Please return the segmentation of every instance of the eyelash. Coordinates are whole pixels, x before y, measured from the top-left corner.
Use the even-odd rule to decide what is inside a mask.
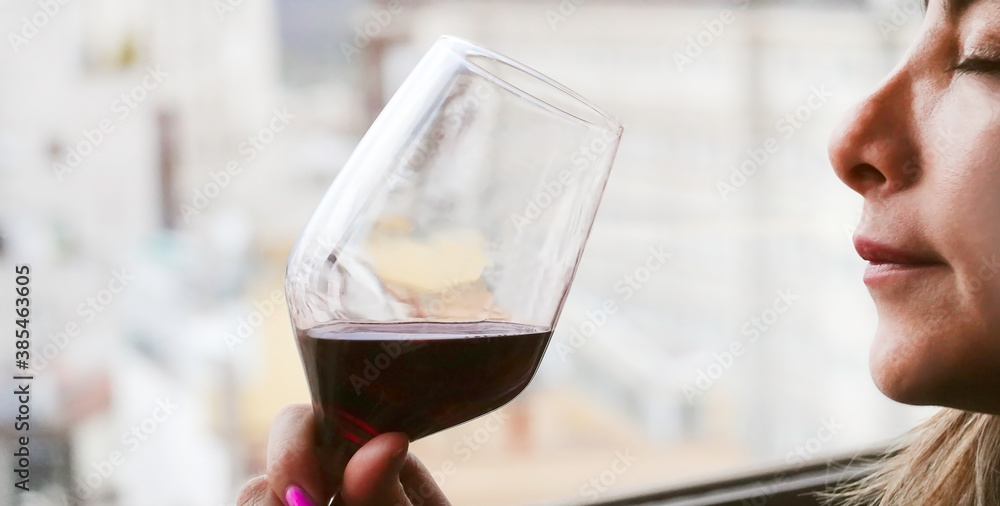
[[[957,64],[953,66],[951,70],[960,74],[1000,75],[1000,60],[978,57],[967,57]]]

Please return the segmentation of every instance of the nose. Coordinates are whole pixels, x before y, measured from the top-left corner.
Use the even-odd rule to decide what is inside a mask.
[[[914,128],[914,94],[913,81],[905,63],[884,81],[879,88],[854,108],[835,131],[829,144],[829,157],[836,174],[849,187],[867,199],[883,198],[912,186],[919,178],[921,172],[919,154],[916,148]]]

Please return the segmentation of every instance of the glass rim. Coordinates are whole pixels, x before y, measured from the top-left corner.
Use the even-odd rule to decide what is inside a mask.
[[[445,43],[450,50],[476,71],[496,84],[546,109],[561,115],[597,128],[606,128],[615,131],[618,136],[624,128],[621,122],[595,105],[589,100],[565,86],[541,73],[515,60],[470,41],[451,35],[441,35],[437,41]],[[607,124],[602,125],[597,122],[583,118],[578,115],[545,101],[522,89],[471,60],[470,55],[485,57],[506,65],[544,84],[565,95],[600,116]]]

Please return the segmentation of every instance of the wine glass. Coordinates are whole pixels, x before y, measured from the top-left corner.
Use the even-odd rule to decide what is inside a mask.
[[[505,404],[523,390],[536,370],[556,324],[590,232],[623,130],[620,123],[565,87],[519,63],[464,40],[443,36],[431,47],[374,122],[308,222],[289,257],[286,274],[286,294],[317,421],[316,450],[327,476],[342,477],[348,459],[368,440],[383,432],[405,432],[411,441],[478,417]],[[340,482],[332,483],[329,493],[339,492]]]

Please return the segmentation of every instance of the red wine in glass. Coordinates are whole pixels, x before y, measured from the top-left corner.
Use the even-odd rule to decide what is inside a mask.
[[[286,297],[311,392],[316,420],[316,451],[330,481],[321,502],[338,492],[346,463],[360,446],[377,434],[398,430],[414,440],[482,415],[513,399],[527,384],[537,368],[561,312],[591,230],[623,131],[619,122],[570,89],[509,58],[464,40],[444,36],[431,47],[372,124],[312,215],[289,256],[285,278]]]
[[[348,460],[365,443],[378,434],[389,432],[405,432],[411,441],[470,420],[504,405],[522,391],[535,373],[551,336],[547,329],[507,322],[487,321],[467,323],[442,323],[421,321],[398,323],[335,323],[300,332],[298,339],[317,419],[318,454],[329,476],[341,476]]]

